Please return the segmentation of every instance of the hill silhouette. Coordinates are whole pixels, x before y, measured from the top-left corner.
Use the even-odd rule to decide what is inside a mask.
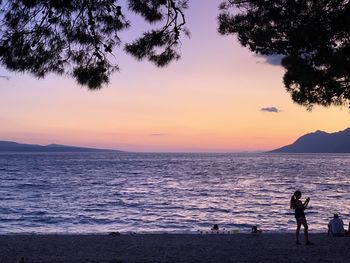
[[[107,149],[102,149],[90,148],[82,147],[70,146],[54,144],[46,145],[27,144],[23,144],[11,141],[0,141],[0,152],[120,152],[122,151]]]
[[[333,133],[329,133],[322,131],[318,130],[315,132],[304,135],[299,138],[292,144],[270,151],[270,153],[350,153],[350,128],[345,129],[345,130]]]

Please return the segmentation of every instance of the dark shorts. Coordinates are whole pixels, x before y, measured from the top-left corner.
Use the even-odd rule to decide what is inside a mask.
[[[331,235],[334,237],[343,237],[346,235],[343,233],[336,233]]]
[[[301,217],[296,217],[296,221],[298,222],[301,221],[305,221],[306,223],[306,217],[304,216],[299,216]]]

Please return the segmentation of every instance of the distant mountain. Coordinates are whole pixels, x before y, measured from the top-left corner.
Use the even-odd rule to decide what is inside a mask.
[[[350,128],[341,131],[333,133],[329,133],[322,131],[317,130],[316,132],[307,134],[297,139],[293,144],[289,145],[270,151],[272,153],[350,153]]]
[[[22,144],[10,141],[0,141],[0,152],[121,152],[121,151],[106,149],[100,149],[90,148],[80,147],[61,145],[56,144],[52,144],[44,146],[42,145],[26,144]]]

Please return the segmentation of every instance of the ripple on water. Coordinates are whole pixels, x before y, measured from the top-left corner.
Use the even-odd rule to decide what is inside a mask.
[[[247,232],[252,225],[258,225],[265,230],[274,231],[289,231],[295,228],[294,212],[289,207],[290,196],[296,189],[300,189],[305,197],[310,196],[311,200],[307,215],[312,231],[324,231],[326,223],[335,211],[345,218],[350,217],[350,179],[348,175],[350,168],[350,155],[276,155],[254,154],[123,154],[107,153],[65,154],[53,153],[51,154],[32,154],[0,155],[0,233],[18,232],[65,233],[84,233],[114,231],[181,231],[208,230],[215,222],[227,229],[240,229]]]

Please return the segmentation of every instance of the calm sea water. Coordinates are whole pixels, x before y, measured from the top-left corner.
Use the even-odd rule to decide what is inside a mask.
[[[316,232],[325,231],[327,223],[334,212],[339,213],[347,224],[350,219],[350,155],[284,155],[252,154],[182,154],[86,153],[39,153],[37,154],[0,154],[0,233],[98,233],[114,231],[127,232],[183,232],[207,230],[215,223],[229,230],[238,229],[242,232],[249,231],[252,225],[259,225],[263,230],[283,232],[293,230],[295,226],[293,211],[289,209],[289,198],[297,188],[304,193],[303,199],[310,195],[311,200],[307,215],[311,230]]]

